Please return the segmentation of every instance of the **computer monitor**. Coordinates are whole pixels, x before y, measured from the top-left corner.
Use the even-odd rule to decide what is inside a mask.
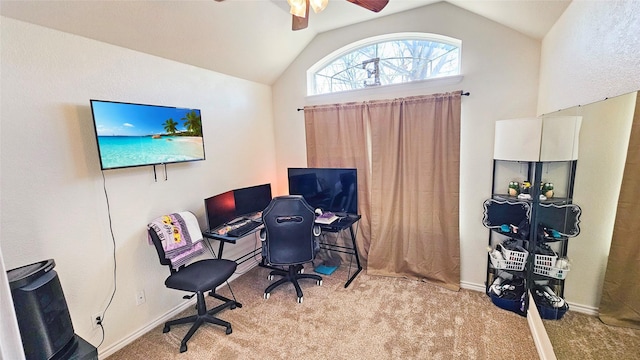
[[[236,212],[237,216],[250,214],[262,211],[268,206],[272,199],[271,184],[264,184],[255,186],[234,190]]]
[[[204,199],[209,230],[215,229],[237,218],[242,216],[256,213],[265,209],[269,204],[272,198],[271,187],[270,183],[233,190]]]
[[[227,191],[227,192],[210,197],[204,200],[209,230],[212,230],[236,218],[236,211],[234,195],[233,191]]]
[[[310,206],[326,211],[338,213],[358,214],[357,204],[358,200],[357,193],[357,170],[353,168],[288,168],[289,195],[302,195]]]

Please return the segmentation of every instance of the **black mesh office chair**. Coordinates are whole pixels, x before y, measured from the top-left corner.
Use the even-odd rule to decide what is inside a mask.
[[[163,333],[169,332],[172,325],[194,323],[181,342],[180,353],[187,351],[187,342],[201,325],[206,322],[226,327],[226,335],[233,333],[230,323],[213,316],[226,308],[236,309],[234,308],[243,306],[234,300],[229,299],[215,293],[215,289],[229,279],[236,270],[237,265],[234,261],[223,259],[208,259],[200,260],[181,266],[176,270],[167,256],[162,244],[161,237],[153,228],[148,227],[148,232],[158,254],[161,264],[169,266],[171,275],[165,280],[165,287],[194,293],[197,297],[197,314],[190,316],[165,322]],[[204,293],[210,290],[210,295],[222,301],[222,304],[207,311]],[[192,235],[202,239],[201,233]],[[198,222],[193,214],[187,213],[194,217],[192,221]],[[186,295],[186,300],[194,295]]]
[[[275,269],[268,274],[270,281],[276,275],[284,277],[266,287],[264,298],[268,299],[272,290],[280,285],[291,282],[295,288],[299,304],[303,299],[303,294],[298,282],[299,279],[314,279],[318,285],[322,285],[322,277],[314,274],[303,274],[303,264],[313,261],[318,250],[317,243],[315,239],[320,233],[318,226],[314,230],[315,213],[302,196],[296,195],[282,196],[274,198],[263,212],[263,217],[264,228],[261,232],[261,236],[264,240],[263,245],[266,249],[264,253],[266,265],[275,266],[286,266],[288,270],[279,270]]]

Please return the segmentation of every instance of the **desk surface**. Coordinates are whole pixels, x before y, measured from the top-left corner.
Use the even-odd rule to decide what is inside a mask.
[[[318,224],[323,231],[334,232],[338,232],[346,229],[350,227],[358,221],[360,220],[361,216],[359,215],[346,215],[348,216],[341,217],[330,224]]]
[[[361,219],[361,215],[345,215],[347,216],[341,217],[330,224],[318,224],[323,231],[334,232],[338,232],[347,229]],[[203,231],[202,233],[205,238],[213,239],[235,244],[238,240],[242,238],[252,234],[260,230],[263,227],[257,227],[257,228],[240,237],[235,237],[226,235],[222,235],[214,231]]]
[[[202,235],[206,238],[223,241],[224,242],[231,243],[235,244],[239,239],[241,239],[258,231],[262,228],[262,226],[258,226],[258,227],[243,235],[239,237],[235,237],[226,235],[221,235],[216,232],[204,231],[203,230]]]

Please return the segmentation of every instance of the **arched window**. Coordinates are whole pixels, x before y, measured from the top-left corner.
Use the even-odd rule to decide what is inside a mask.
[[[308,95],[317,95],[392,84],[398,84],[460,74],[461,41],[456,39],[439,35],[422,33],[401,33],[372,38],[357,42],[344,47],[324,58],[309,69],[307,73],[308,79]]]

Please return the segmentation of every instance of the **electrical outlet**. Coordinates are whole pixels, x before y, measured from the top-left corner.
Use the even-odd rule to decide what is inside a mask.
[[[136,305],[140,305],[146,302],[145,294],[144,290],[140,290],[136,292]]]
[[[99,327],[102,321],[102,315],[101,313],[97,313],[93,315],[92,314],[91,320],[92,324],[92,328],[95,329]]]

